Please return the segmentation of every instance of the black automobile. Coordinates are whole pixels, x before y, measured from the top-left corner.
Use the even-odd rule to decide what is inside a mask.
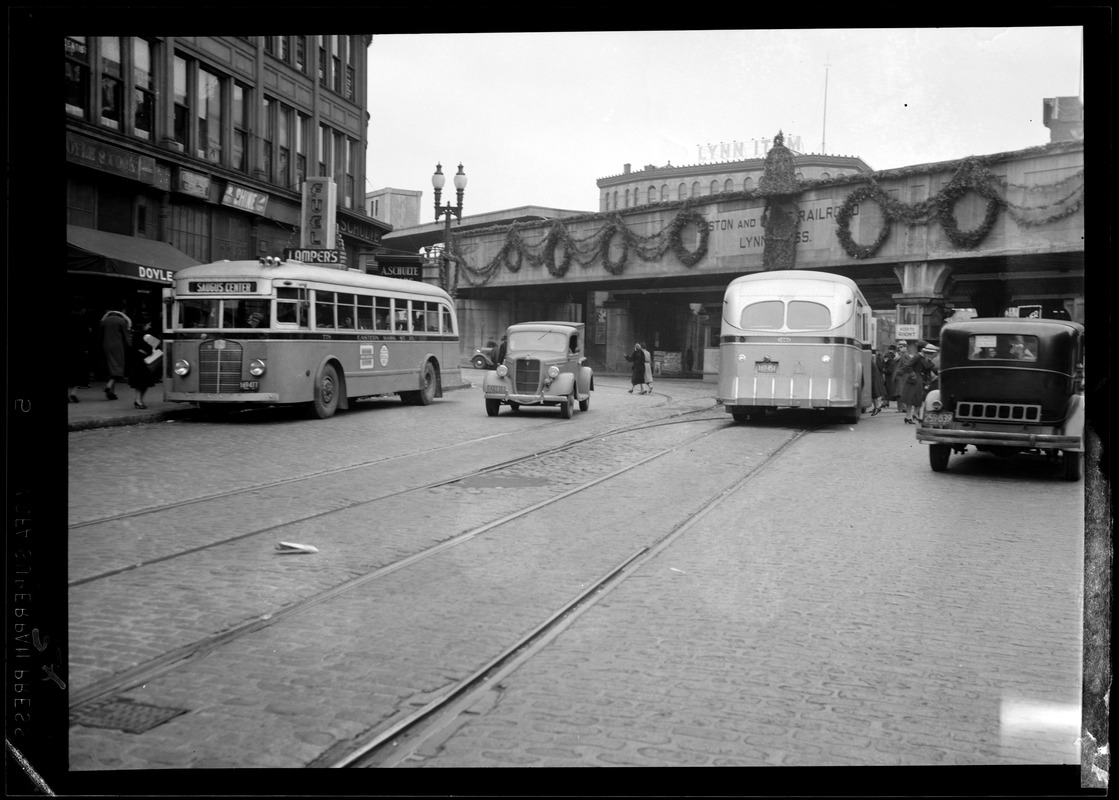
[[[952,452],[963,453],[970,444],[980,451],[1006,457],[1025,452],[1039,452],[1060,460],[1065,479],[1075,481],[1081,478],[1084,447],[1084,327],[1076,322],[1056,320],[1004,318],[982,318],[944,325],[941,331],[939,385],[928,393],[923,404],[923,418],[916,432],[918,442],[929,444],[930,467],[938,472],[946,470]]]
[[[477,369],[493,369],[496,365],[496,354],[499,346],[491,340],[485,347],[475,349],[474,353],[471,359],[472,366]]]

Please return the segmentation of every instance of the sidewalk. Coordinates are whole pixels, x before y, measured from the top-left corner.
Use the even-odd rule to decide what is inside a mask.
[[[92,382],[89,388],[77,388],[76,393],[79,403],[68,403],[68,431],[76,431],[107,427],[131,425],[191,416],[197,413],[197,407],[191,404],[163,401],[164,384],[157,384],[146,391],[144,400],[147,410],[135,409],[133,405],[136,393],[125,381],[119,381],[114,389],[118,399],[109,401],[104,394],[105,382]]]

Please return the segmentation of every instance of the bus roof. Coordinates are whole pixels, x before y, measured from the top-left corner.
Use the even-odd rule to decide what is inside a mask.
[[[441,288],[424,282],[373,275],[359,271],[313,265],[295,261],[282,261],[276,265],[268,265],[252,260],[225,260],[182,268],[175,272],[174,280],[235,279],[244,278],[326,283],[389,292],[416,294],[437,297],[450,301],[450,296]]]
[[[747,274],[734,279],[730,283],[728,287],[738,284],[761,281],[823,281],[845,285],[858,291],[858,287],[855,281],[845,276],[826,272],[807,270],[774,270]]]

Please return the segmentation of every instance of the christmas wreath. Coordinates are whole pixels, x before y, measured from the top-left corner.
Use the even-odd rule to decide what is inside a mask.
[[[706,218],[697,211],[690,208],[683,208],[670,224],[668,232],[670,246],[678,260],[686,267],[690,267],[697,263],[704,258],[707,252],[709,233]],[[684,245],[682,239],[683,230],[690,224],[695,224],[699,234],[699,241],[695,251],[690,251]]]
[[[937,196],[937,218],[949,239],[956,246],[963,249],[974,249],[987,237],[996,222],[1004,201],[989,182],[977,179],[975,173],[970,173],[961,179],[950,182]],[[955,214],[955,207],[958,201],[970,191],[988,200],[984,218],[978,227],[970,231],[960,231]]]
[[[837,238],[848,256],[858,259],[868,258],[875,255],[889,236],[890,211],[888,205],[889,197],[876,186],[866,186],[858,189],[847,196],[837,215]],[[874,242],[869,245],[861,245],[855,242],[850,232],[850,221],[858,205],[867,200],[873,200],[882,208],[883,224]]]

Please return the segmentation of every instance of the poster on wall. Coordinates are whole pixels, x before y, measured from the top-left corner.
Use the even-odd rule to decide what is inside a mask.
[[[606,309],[602,308],[595,308],[594,342],[601,345],[606,343],[606,324],[607,316]]]

